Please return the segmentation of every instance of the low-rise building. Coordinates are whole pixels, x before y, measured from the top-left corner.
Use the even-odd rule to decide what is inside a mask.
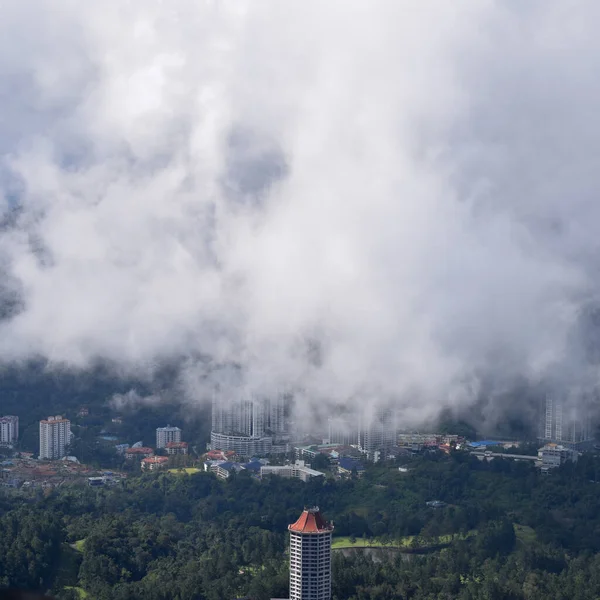
[[[576,462],[579,454],[571,448],[555,443],[549,443],[538,450],[538,457],[540,466],[542,470],[547,470],[558,467],[568,461]]]
[[[324,454],[334,461],[342,456],[351,457],[362,457],[362,453],[358,449],[351,446],[336,444],[314,444],[316,445],[304,446],[295,446],[294,449],[296,459],[312,461],[317,456],[320,454]]]
[[[181,441],[177,442],[171,441],[173,442],[167,442],[165,447],[168,454],[171,455],[178,455],[176,454],[187,455],[188,453],[188,443]]]
[[[288,478],[297,478],[305,482],[309,481],[312,477],[323,477],[324,473],[310,468],[305,465],[304,461],[298,460],[293,464],[281,466],[262,466],[260,470],[261,478],[269,475],[273,475]]]
[[[151,457],[155,454],[152,448],[141,446],[143,447],[133,447],[125,450],[125,456],[127,460],[141,460],[145,458]]]
[[[125,443],[123,444],[119,444],[115,445],[115,451],[120,455],[124,455],[127,449],[129,449],[129,444]]]
[[[141,464],[142,470],[148,471],[152,471],[164,468],[168,465],[169,460],[168,457],[162,456],[153,456],[142,459]]]
[[[260,461],[256,460],[251,460],[251,461],[242,465],[243,469],[246,470],[254,475],[256,475],[260,476],[260,473],[261,469],[264,465]]]
[[[206,461],[204,465],[205,471],[209,471],[216,474],[219,479],[227,479],[232,472],[238,472],[244,469],[241,464],[228,461],[216,460],[212,460],[210,461]]]
[[[234,451],[211,450],[205,454],[205,458],[211,461],[232,461],[236,456]]]
[[[352,458],[344,457],[340,457],[338,461],[338,474],[346,476],[350,475],[354,472],[360,477],[364,473],[364,468],[363,464],[359,461]]]

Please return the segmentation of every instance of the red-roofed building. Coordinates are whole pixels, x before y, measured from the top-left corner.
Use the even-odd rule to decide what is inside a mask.
[[[212,450],[205,454],[207,459],[212,460],[218,460],[231,461],[235,457],[236,453],[234,451]]]
[[[166,467],[169,461],[168,457],[162,456],[153,456],[142,459],[141,464],[141,469],[151,471]]]
[[[331,600],[331,548],[333,524],[326,521],[317,507],[304,510],[296,522],[288,526],[290,534],[290,600]]]
[[[128,448],[125,452],[125,456],[127,460],[138,460],[146,458],[153,456],[154,452],[152,448],[146,447],[135,447],[133,448]]]
[[[178,442],[172,441],[171,442],[167,442],[165,447],[169,455],[174,455],[178,454],[187,455],[188,453],[188,443],[182,441]]]

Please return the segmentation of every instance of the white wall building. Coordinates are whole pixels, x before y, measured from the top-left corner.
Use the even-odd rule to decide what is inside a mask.
[[[290,534],[290,600],[331,600],[331,549],[333,525],[325,521],[318,508],[305,509],[297,521],[288,527]]]
[[[272,450],[272,437],[255,437],[239,435],[230,435],[211,431],[211,449],[215,450],[232,451],[241,456],[250,457],[256,455],[261,456],[270,454]]]
[[[68,446],[71,442],[73,435],[70,429],[70,420],[57,416],[50,416],[45,420],[40,421],[39,427],[40,449],[40,459],[59,459],[64,457]]]
[[[236,387],[232,390],[225,391],[216,391],[213,396],[212,411],[211,448],[227,451],[231,450],[242,456],[263,455],[268,454],[275,450],[274,446],[285,449],[285,442],[289,439],[286,428],[286,417],[285,412],[287,397],[283,392],[277,393],[270,397],[264,397],[244,392],[240,387]]]
[[[261,478],[270,475],[274,475],[286,478],[297,478],[305,482],[314,477],[325,476],[322,472],[306,467],[303,460],[298,460],[293,464],[282,466],[262,466],[260,470]]]
[[[358,444],[359,432],[355,419],[353,423],[347,418],[333,417],[328,419],[328,443],[334,444],[354,446]]]
[[[572,449],[559,444],[549,443],[538,450],[539,466],[544,470],[558,467],[568,461],[576,462],[578,457],[578,453]]]
[[[0,445],[5,446],[11,446],[18,441],[19,427],[19,420],[18,416],[4,416],[0,418]]]
[[[393,409],[379,407],[375,407],[369,412],[365,412],[360,421],[359,435],[358,437],[359,449],[366,454],[368,460],[375,461],[388,458],[391,449],[396,446],[397,431],[395,415]]]
[[[596,398],[577,390],[570,390],[572,392],[563,394],[559,393],[549,394],[544,398],[543,415],[540,439],[544,441],[549,441],[572,447],[585,446],[593,441],[594,436],[590,414],[590,406]]]
[[[165,448],[167,443],[172,442],[181,442],[181,429],[177,427],[173,427],[169,425],[165,427],[161,427],[156,429],[156,448]]]

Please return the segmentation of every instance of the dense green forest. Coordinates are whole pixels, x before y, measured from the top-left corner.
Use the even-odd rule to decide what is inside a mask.
[[[67,487],[38,495],[10,490],[0,492],[0,585],[48,589],[59,598],[179,600],[218,600],[248,596],[258,600],[287,596],[286,527],[295,520],[304,505],[318,504],[335,526],[335,535],[388,541],[414,535],[412,549],[431,548],[446,534],[446,547],[422,554],[409,554],[388,548],[374,562],[367,551],[334,552],[334,598],[338,600],[425,599],[478,599],[597,598],[600,594],[600,512],[598,508],[598,457],[588,456],[545,477],[527,464],[498,459],[486,464],[460,452],[449,457],[433,455],[415,460],[409,473],[401,473],[392,465],[370,467],[362,479],[314,481],[309,483],[273,478],[260,482],[241,472],[223,483],[210,474],[160,474],[131,478],[117,488]],[[428,508],[426,502],[434,498],[448,503],[441,509]]]

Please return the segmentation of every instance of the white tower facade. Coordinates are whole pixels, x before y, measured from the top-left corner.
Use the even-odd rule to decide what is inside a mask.
[[[241,455],[248,456],[255,454],[267,454],[271,452],[273,444],[285,439],[286,435],[285,395],[281,393],[275,394],[271,397],[264,397],[245,392],[240,388],[235,388],[226,392],[218,390],[214,393],[212,405],[212,420],[211,445],[212,449],[232,450]]]
[[[356,423],[352,423],[347,419],[337,417],[333,417],[328,419],[328,439],[330,444],[353,445],[358,445],[359,429]]]
[[[594,434],[590,414],[590,406],[595,398],[580,392],[574,391],[569,394],[548,394],[544,401],[543,419],[540,438],[545,441],[549,441],[573,446],[577,446],[591,442],[594,438]]]
[[[366,413],[362,416],[359,429],[358,442],[360,450],[366,453],[368,459],[375,461],[381,459],[385,460],[388,456],[391,450],[396,444],[397,430],[394,410],[390,408],[376,407],[370,413]]]
[[[165,448],[167,443],[172,442],[181,442],[181,429],[177,427],[173,427],[169,425],[165,427],[157,428],[156,431],[156,448]]]
[[[288,527],[290,534],[290,600],[331,600],[331,549],[333,525],[325,521],[317,506],[304,510],[297,521]]]
[[[19,428],[19,420],[18,416],[5,416],[0,418],[0,445],[12,445],[18,440]]]
[[[39,429],[40,447],[40,459],[59,459],[65,457],[67,448],[71,441],[72,435],[70,428],[70,421],[59,416],[49,416],[46,420],[40,421]]]

